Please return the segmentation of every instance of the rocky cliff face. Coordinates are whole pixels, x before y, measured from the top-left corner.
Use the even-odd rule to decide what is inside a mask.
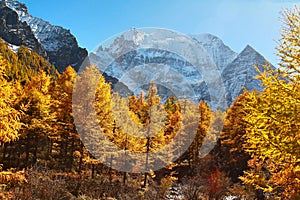
[[[15,20],[9,21],[10,25],[5,27],[5,24],[1,23],[1,29],[7,29],[6,33],[14,32],[15,27],[20,27],[15,33],[14,38],[23,38],[23,42],[18,42],[14,39],[8,38],[9,37],[13,37],[5,33],[1,37],[10,44],[18,46],[23,45],[32,49],[46,58],[53,64],[55,65],[57,69],[61,72],[69,65],[72,65],[77,71],[87,55],[87,50],[79,47],[75,37],[67,30],[59,26],[55,26],[39,18],[37,18],[29,14],[26,5],[14,0],[6,0],[5,5],[2,5],[2,7],[0,15],[5,15],[6,11],[7,12],[11,13],[10,19],[14,19]],[[19,31],[22,29],[24,31]]]
[[[255,50],[251,46],[247,45],[237,57],[230,63],[225,67],[222,73],[222,77],[224,81],[226,88],[226,99],[228,103],[228,106],[234,101],[237,96],[243,92],[243,87],[251,92],[254,89],[261,90],[264,88],[260,85],[260,81],[254,78],[257,74],[256,69],[252,66],[256,65],[261,71],[263,70],[262,65],[266,64],[267,60]]]
[[[7,7],[1,7],[0,10],[0,37],[10,44],[12,44],[16,46],[20,46],[23,45],[33,50],[44,57],[48,57],[46,52],[42,46],[38,41],[31,30],[30,26],[25,22],[21,22],[16,12],[11,9]]]

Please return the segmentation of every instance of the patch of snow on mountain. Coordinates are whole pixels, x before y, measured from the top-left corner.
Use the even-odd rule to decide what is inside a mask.
[[[140,44],[141,41],[143,41],[146,35],[145,33],[137,30],[138,29],[132,28],[131,30],[127,31],[123,34],[125,40],[129,41],[133,41],[136,45]]]
[[[19,46],[17,46],[12,44],[8,44],[8,46],[13,52],[17,53],[19,48],[21,47]]]

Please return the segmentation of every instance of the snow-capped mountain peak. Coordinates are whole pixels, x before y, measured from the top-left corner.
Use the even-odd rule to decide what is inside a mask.
[[[223,101],[227,101],[227,106],[230,106],[237,96],[243,92],[242,89],[244,87],[250,90],[255,88],[261,89],[259,81],[253,78],[257,73],[252,65],[263,64],[267,62],[257,51],[248,44],[240,54],[235,52],[225,45],[221,39],[211,34],[203,34],[187,36],[181,35],[171,31],[165,31],[159,30],[151,32],[145,32],[135,29],[131,29],[114,38],[105,48],[101,47],[90,55],[90,61],[109,76],[117,79],[128,87],[132,92],[136,93],[140,90],[146,89],[143,84],[152,80],[169,87],[179,89],[185,92],[193,90],[198,100],[202,99],[211,103],[212,108],[221,108],[213,103],[213,98],[221,98],[216,94],[224,87],[226,89]],[[190,54],[196,53],[196,60],[202,60],[204,68],[198,68],[191,63],[188,58],[193,58]],[[223,81],[223,86],[219,83],[211,84],[208,80],[215,80],[219,75]],[[170,94],[165,88],[158,92],[164,97]],[[173,90],[177,92],[179,95],[179,91]],[[175,51],[166,50],[171,49]]]
[[[30,15],[26,6],[26,5],[15,0],[6,0],[4,4],[9,8],[17,13],[20,21],[28,24],[31,30],[35,37],[47,53],[47,57],[51,63],[57,67],[59,71],[63,71],[66,66],[71,65],[77,69],[78,69],[87,55],[87,51],[79,47],[75,37],[67,30],[62,27],[53,25],[48,22],[36,17]]]

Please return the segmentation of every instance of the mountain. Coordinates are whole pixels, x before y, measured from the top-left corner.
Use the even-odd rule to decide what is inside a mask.
[[[79,47],[76,38],[67,30],[59,26],[52,25],[48,22],[30,15],[25,4],[19,2],[14,0],[7,0],[2,2],[0,12],[1,20],[0,29],[5,31],[0,32],[0,37],[1,37],[15,48],[21,45],[23,45],[35,51],[50,61],[61,73],[68,65],[72,65],[77,71],[87,55],[87,50]]]
[[[210,34],[203,34],[187,36],[176,35],[176,34],[157,31],[150,33],[135,29],[131,29],[113,39],[108,43],[101,46],[96,51],[91,53],[89,57],[90,61],[109,76],[115,78],[124,85],[128,86],[129,90],[137,94],[141,90],[147,90],[150,82],[153,81],[158,85],[158,92],[165,98],[174,95],[180,98],[188,97],[197,100],[204,100],[209,102],[214,109],[225,109],[224,106],[230,106],[238,95],[243,92],[242,88],[244,87],[249,90],[257,89],[261,90],[260,82],[252,77],[257,75],[254,65],[266,64],[267,60],[250,46],[248,44],[243,51],[238,54],[225,45],[222,40],[215,36]],[[118,86],[114,86],[115,90],[118,90]],[[195,60],[192,56],[196,56]]]
[[[257,89],[262,90],[259,81],[253,78],[257,73],[253,66],[267,63],[267,60],[248,44],[241,53],[235,52],[216,36],[209,34],[185,35],[162,29],[145,30],[131,29],[105,43],[87,57],[87,51],[79,46],[74,36],[67,30],[59,26],[55,26],[43,20],[30,15],[26,5],[15,0],[3,0],[0,9],[0,35],[15,52],[22,44],[51,61],[61,73],[68,65],[72,65],[78,72],[91,63],[99,67],[108,81],[112,82],[112,88],[123,96],[127,96],[133,93],[138,94],[141,90],[146,91],[152,80],[157,84],[159,94],[164,98],[174,95],[180,98],[185,98],[208,101],[214,109],[224,109],[232,104],[235,99],[242,91],[243,87],[249,90]]]
[[[147,90],[151,81],[155,82],[158,88],[158,93],[165,97],[175,95],[180,98],[188,97],[199,100],[200,95],[203,100],[211,101],[211,96],[208,92],[208,86],[203,77],[206,73],[200,74],[199,71],[206,71],[208,70],[199,69],[189,62],[193,58],[187,59],[192,55],[186,52],[192,52],[194,43],[186,36],[163,32],[146,33],[136,29],[131,29],[118,37],[106,47],[100,46],[96,52],[92,52],[89,57],[91,62],[100,68],[100,70],[110,76],[118,79],[120,83],[127,85],[131,91],[137,94],[142,90]],[[209,66],[214,65],[209,57],[201,46],[199,50],[203,52],[200,66]],[[186,54],[186,58],[181,56]],[[177,52],[173,52],[174,48]],[[180,87],[177,86],[180,82]],[[114,88],[119,88],[113,85]]]
[[[226,91],[226,99],[228,103],[228,106],[234,101],[237,96],[243,92],[243,87],[251,92],[254,89],[261,90],[264,88],[260,84],[259,80],[253,78],[257,73],[256,69],[252,66],[256,65],[262,72],[263,68],[262,65],[266,64],[267,60],[260,54],[249,45],[247,45],[242,51],[231,63],[226,66],[222,72],[222,77],[225,83]]]
[[[225,45],[221,39],[211,34],[205,33],[207,34],[190,35],[195,41],[199,42],[211,57],[217,66],[222,70],[237,57],[238,54]]]

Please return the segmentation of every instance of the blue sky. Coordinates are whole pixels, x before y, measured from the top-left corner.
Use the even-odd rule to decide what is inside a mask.
[[[284,8],[292,8],[294,4],[300,4],[300,0],[196,0],[88,0],[84,1],[74,0],[53,0],[49,1],[41,0],[19,0],[26,4],[31,14],[44,19],[56,25],[59,25],[71,30],[77,39],[80,46],[84,47],[91,51],[104,41],[114,35],[124,31],[133,27],[139,28],[146,27],[155,27],[171,29],[187,34],[210,33],[219,37],[236,52],[240,52],[248,43],[275,65],[278,61],[275,55],[275,50],[276,42],[280,36],[280,11]]]

